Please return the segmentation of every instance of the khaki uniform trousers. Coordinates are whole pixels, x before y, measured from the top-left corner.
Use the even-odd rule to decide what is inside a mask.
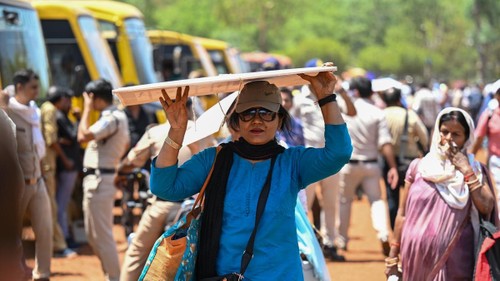
[[[306,189],[308,210],[311,210],[314,200],[315,195],[319,192],[321,193],[320,205],[321,205],[323,213],[321,227],[321,231],[325,234],[329,241],[324,241],[324,245],[332,246],[338,235],[339,219],[339,175],[335,174],[315,183],[309,185]]]
[[[102,175],[88,175],[83,178],[83,187],[84,191],[83,198],[83,206],[85,230],[89,244],[102,263],[102,267],[107,280],[115,281],[119,280],[120,271],[120,267],[116,243],[113,236],[113,211],[116,189],[113,183],[113,174],[106,174]]]
[[[137,229],[131,243],[126,252],[123,263],[120,277],[120,281],[137,281],[139,278],[152,248],[155,242],[164,231],[167,222],[173,222],[181,206],[181,203],[156,200],[145,210],[142,216]]]
[[[57,216],[58,210],[58,206],[56,202],[56,186],[57,188],[55,170],[51,168],[43,171],[44,177],[48,192],[51,208],[52,221],[53,229],[53,251],[61,251],[67,248],[67,244],[62,230],[59,224]]]
[[[348,240],[348,230],[350,223],[352,202],[355,196],[356,188],[361,184],[363,192],[367,195],[371,208],[371,214],[372,226],[377,232],[378,239],[386,242],[389,234],[388,213],[386,204],[382,198],[382,194],[380,182],[381,178],[381,170],[377,162],[373,163],[367,163],[349,164],[345,165],[339,173],[340,179],[339,183],[340,189],[340,212],[339,239],[336,240],[340,247],[345,247]]]
[[[50,202],[45,183],[43,179],[39,179],[37,183],[30,185],[26,185],[21,200],[21,210],[20,214],[24,215],[26,211],[30,213],[32,227],[35,235],[35,264],[32,275],[34,279],[41,278],[50,278],[50,269],[52,254],[52,233],[52,227],[46,227],[52,225],[52,218],[48,215],[51,211]]]

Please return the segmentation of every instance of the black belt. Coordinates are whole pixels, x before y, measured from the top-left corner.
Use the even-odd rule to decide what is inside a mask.
[[[96,169],[92,168],[83,168],[83,172],[86,177],[86,175],[101,174],[113,174],[115,173],[115,169],[109,168],[100,168]]]
[[[377,159],[361,160],[354,159],[350,159],[349,162],[351,164],[368,163],[375,163],[379,161]]]

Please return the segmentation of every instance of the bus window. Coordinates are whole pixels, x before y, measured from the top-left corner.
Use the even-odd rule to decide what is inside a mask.
[[[114,23],[108,21],[102,20],[98,20],[99,25],[98,27],[103,36],[107,41],[110,49],[115,60],[119,70],[121,71],[121,64],[120,59],[118,53],[117,41],[118,37],[118,32],[117,28]]]
[[[54,85],[62,86],[72,89],[75,95],[80,95],[83,91],[86,84],[90,81],[90,77],[85,65],[83,57],[68,21],[64,20],[41,20],[46,43],[48,55],[50,62],[52,75],[54,78]]]
[[[229,73],[224,57],[223,51],[217,50],[208,50],[208,52],[211,58],[213,63],[216,68],[218,73],[221,74],[227,74]]]
[[[43,97],[47,91],[50,83],[50,78],[49,69],[43,37],[36,11],[31,8],[6,5],[7,4],[0,4],[0,79],[4,87],[12,82],[13,75],[18,70],[25,68],[30,68],[38,74],[41,89],[39,97]]]
[[[136,18],[130,18],[125,20],[125,29],[129,39],[133,57],[136,68],[137,73],[139,77],[139,81],[143,84],[154,83],[156,82],[156,78],[153,67],[151,67],[153,63],[152,52],[152,47],[149,40],[147,36],[146,30],[144,26],[144,22],[140,19]]]
[[[121,83],[120,79],[117,74],[117,70],[111,60],[111,55],[105,45],[105,41],[103,41],[101,35],[99,31],[96,23],[94,19],[90,17],[79,17],[78,21],[82,34],[87,46],[89,47],[90,51],[92,57],[98,72],[101,78],[107,79],[114,87],[119,87]]]

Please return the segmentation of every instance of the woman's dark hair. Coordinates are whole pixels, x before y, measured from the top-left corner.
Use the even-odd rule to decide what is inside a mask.
[[[449,121],[454,120],[460,123],[464,129],[466,138],[466,140],[468,140],[470,133],[470,129],[466,119],[462,112],[458,111],[452,111],[442,115],[439,121],[439,128],[441,127],[442,123]]]
[[[280,127],[278,129],[283,132],[290,134],[292,129],[291,121],[291,117],[287,110],[281,105],[278,111],[278,117],[283,119]],[[239,114],[235,111],[233,111],[229,117],[227,123],[228,121],[228,126],[235,131],[239,131]]]

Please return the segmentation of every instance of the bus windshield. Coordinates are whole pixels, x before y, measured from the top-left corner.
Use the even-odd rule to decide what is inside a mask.
[[[105,45],[106,43],[102,38],[97,25],[94,19],[90,17],[81,16],[83,17],[79,17],[78,22],[82,32],[85,41],[87,46],[89,46],[90,52],[100,77],[104,78],[111,82],[114,88],[121,87],[120,79],[118,75],[118,71],[115,67],[115,62],[111,61],[112,56],[107,46]]]
[[[217,69],[218,74],[228,74],[229,72],[229,70],[224,59],[224,55],[223,51],[217,50],[208,50],[208,52],[216,69]]]
[[[125,20],[125,29],[128,36],[133,55],[134,61],[139,78],[140,83],[143,84],[155,83],[157,81],[153,66],[152,47],[147,35],[144,25],[143,21],[137,18],[130,18]]]
[[[35,10],[12,6],[0,5],[0,14],[4,15],[0,20],[0,79],[5,86],[11,83],[14,73],[18,70],[25,68],[30,68],[38,74],[40,85],[40,99],[44,96],[48,89],[50,82],[49,67],[41,27]]]

